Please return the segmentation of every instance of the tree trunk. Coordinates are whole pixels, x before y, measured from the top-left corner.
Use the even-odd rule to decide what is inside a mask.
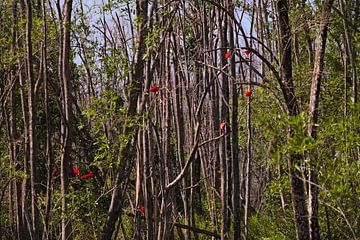
[[[144,165],[143,162],[143,144],[144,144],[142,140],[142,131],[139,131],[137,136],[138,140],[137,139],[138,145],[138,151],[136,159],[136,177],[135,190],[135,194],[134,225],[134,234],[133,238],[136,239],[141,239],[141,224],[142,214],[140,210],[141,206],[143,203],[143,188],[142,190],[143,174]]]
[[[296,116],[299,112],[292,79],[292,59],[291,54],[292,50],[291,43],[291,36],[290,23],[288,15],[288,8],[286,0],[277,0],[277,8],[279,21],[280,35],[280,82],[279,82],[287,108],[288,116]],[[301,171],[296,166],[302,161],[302,157],[297,154],[290,153],[288,165],[289,169],[289,175],[291,187],[291,192],[295,221],[297,240],[309,240],[309,227],[307,218],[306,199],[305,189],[303,184]],[[289,138],[293,135],[293,131],[290,128],[289,134]]]
[[[176,143],[177,153],[177,157],[179,164],[182,168],[185,160],[184,151],[184,144],[185,138],[183,110],[180,95],[181,91],[181,84],[179,81],[179,74],[174,75],[173,95],[172,97],[173,101],[173,105],[176,130],[177,144]],[[190,219],[189,207],[193,208],[194,206],[189,206],[189,190],[184,190],[182,194],[184,208],[184,212],[186,212],[185,221],[185,225],[190,225]],[[179,70],[177,64],[177,59],[174,59],[174,71],[176,74]],[[186,189],[187,187],[187,179],[184,178],[182,182],[182,187]],[[190,239],[190,231],[186,229],[185,235],[185,239]],[[192,171],[195,169],[192,165]],[[174,41],[177,38],[173,37]],[[192,196],[190,200],[192,203]],[[170,83],[172,81],[169,79]]]
[[[162,139],[162,152],[164,168],[164,182],[165,186],[171,182],[173,178],[174,173],[173,167],[176,166],[176,160],[171,158],[171,148],[170,144],[171,130],[171,95],[166,91],[161,93],[161,99],[163,99],[163,103],[161,105],[161,119]],[[160,217],[162,217],[163,223],[159,223],[162,225],[162,230],[158,232],[158,240],[163,239],[172,239],[171,232],[171,227],[170,225],[172,210],[176,208],[176,202],[174,198],[174,190],[167,192],[163,190],[162,200],[161,213]],[[163,51],[162,60],[162,67],[163,65],[162,73],[164,81],[161,82],[162,86],[163,86],[167,89],[171,90],[170,81],[170,73],[171,69],[169,56],[170,58],[170,40],[168,36],[164,36],[166,39],[164,43],[166,47]],[[187,208],[186,203],[184,207]]]
[[[349,21],[348,14],[351,11],[347,7],[346,1],[342,0],[339,0],[340,9],[343,16],[344,35],[346,43],[345,45],[346,47],[346,53],[351,65],[351,69],[352,97],[352,102],[357,104],[358,100],[357,79],[356,55],[356,50],[355,50],[353,41],[351,37],[351,30],[350,32],[348,21]],[[325,11],[325,2],[323,8]],[[358,4],[357,7],[359,8]],[[332,5],[332,3],[329,4]]]
[[[12,149],[10,155],[16,165],[13,166],[19,165],[22,166],[22,164],[18,161],[19,147],[16,146],[17,144],[18,137],[16,119],[16,95],[18,84],[19,79],[16,75],[15,66],[12,72],[12,79],[16,78],[15,86],[11,90],[10,96],[11,102],[10,122],[11,140],[12,144],[11,145]],[[21,186],[18,180],[14,179],[12,183],[14,191],[14,204],[16,227],[16,239],[25,239],[24,233],[26,229],[23,220],[22,216],[21,199]],[[13,16],[12,45],[12,51],[15,56],[19,44],[18,41],[18,32],[17,28],[18,20],[18,5],[17,1],[14,1],[12,11]],[[22,168],[18,166],[14,168],[19,171]]]
[[[312,42],[311,38],[309,25],[307,20],[307,14],[305,6],[306,0],[303,0],[301,4],[302,4],[302,8],[304,13],[304,29],[305,37],[307,45],[306,46],[308,53],[308,63],[311,64],[313,63],[314,59],[313,51],[312,46]]]
[[[155,207],[153,199],[153,192],[152,192],[150,176],[151,176],[150,155],[150,151],[151,145],[149,144],[150,140],[147,132],[143,131],[142,139],[144,146],[143,156],[144,162],[144,169],[143,173],[144,183],[144,188],[143,195],[144,197],[145,215],[147,229],[146,230],[146,239],[151,240],[149,239],[154,239],[155,234],[154,233],[155,228],[154,227],[154,221],[153,217],[155,212]]]
[[[64,116],[62,120],[63,125],[61,153],[60,159],[61,163],[61,199],[62,213],[66,215],[67,209],[66,196],[68,192],[69,178],[71,159],[70,159],[72,139],[72,127],[71,129],[73,123],[72,118],[71,87],[71,80],[70,57],[70,42],[71,20],[72,7],[73,1],[71,0],[66,0],[64,4],[64,18],[62,24],[63,33],[62,42],[62,58],[61,63],[62,69],[61,69],[63,92],[63,112]],[[67,240],[73,238],[71,225],[71,221],[66,217],[62,219],[61,230],[61,234],[62,240]]]
[[[10,117],[8,111],[4,106],[2,106],[6,124],[7,130],[8,153],[9,155],[9,166],[13,169],[16,165],[16,149],[14,149],[15,141],[15,133],[16,133],[14,117],[15,105],[14,92],[12,88],[10,91]],[[16,215],[14,207],[15,201],[13,200],[16,196],[16,193],[13,182],[17,180],[11,180],[14,176],[13,170],[11,170],[9,178],[9,182],[5,186],[1,193],[1,201],[4,195],[4,191],[7,186],[8,192],[7,190],[8,198],[8,207],[10,235],[14,236],[15,232],[15,223]],[[8,76],[8,84],[11,84],[11,79],[13,75]],[[2,205],[2,201],[0,203]],[[1,226],[0,230],[2,230]],[[1,213],[0,216],[1,218]]]
[[[17,64],[18,64],[19,80],[20,88],[21,106],[23,121],[23,132],[24,138],[23,149],[24,147],[23,154],[24,158],[23,165],[23,169],[24,173],[29,174],[29,149],[28,121],[27,100],[25,89],[24,74],[23,76],[22,66],[23,62],[19,58]],[[27,178],[26,176],[22,178],[21,189],[21,200],[22,220],[26,229],[27,229],[26,238],[33,238],[33,232],[31,227],[31,223],[28,214],[27,203],[26,199],[27,191]],[[25,17],[25,4],[23,0],[21,0],[20,3],[22,19],[26,18]],[[19,50],[22,47],[19,40],[18,42],[18,46]]]
[[[27,72],[28,82],[27,86],[28,94],[28,110],[29,116],[28,120],[29,148],[30,179],[31,191],[31,214],[32,230],[34,233],[34,239],[40,239],[39,228],[39,215],[37,203],[38,194],[37,179],[37,155],[36,132],[36,103],[34,91],[35,86],[33,68],[32,38],[32,0],[26,0],[26,13],[27,17],[26,28],[26,50],[27,54],[26,58],[27,66]]]
[[[52,136],[52,130],[50,122],[49,109],[48,77],[47,56],[47,32],[46,11],[45,0],[41,0],[42,8],[42,18],[43,24],[42,29],[43,33],[42,52],[41,57],[42,55],[42,79],[44,83],[44,103],[46,123],[46,147],[47,169],[47,175],[46,198],[45,221],[43,236],[43,239],[48,240],[49,238],[49,226],[52,195],[52,173],[54,165],[52,146],[51,138]]]
[[[221,214],[222,218],[221,227],[221,239],[225,240],[229,239],[229,227],[228,204],[228,163],[227,159],[228,155],[227,149],[227,144],[231,144],[227,137],[220,139],[219,148],[220,163],[221,181]],[[219,41],[219,45],[220,49],[218,52],[219,65],[223,67],[226,63],[225,55],[227,46],[226,38],[227,32],[227,22],[226,17],[219,7],[217,15],[217,22]],[[228,79],[227,74],[221,73],[219,77],[220,84],[221,88],[220,91],[219,98],[220,120],[225,122],[227,125],[229,122],[229,111],[228,107],[229,99],[229,90]],[[226,131],[226,128],[223,130]]]
[[[326,0],[323,4],[322,15],[320,25],[320,30],[317,41],[316,45],[315,54],[315,59],[313,68],[312,79],[309,101],[309,116],[308,135],[314,139],[316,139],[316,135],[318,119],[318,109],[320,98],[320,89],[322,76],[324,65],[324,58],[326,47],[327,35],[328,27],[330,16],[331,8],[334,0]],[[320,234],[318,216],[318,186],[316,165],[310,161],[309,166],[309,186],[308,203],[309,231],[311,240],[320,240]]]

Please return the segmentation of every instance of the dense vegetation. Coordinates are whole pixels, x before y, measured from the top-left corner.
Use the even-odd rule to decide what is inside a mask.
[[[360,239],[360,112],[358,83],[360,46],[360,0],[192,0],[111,0],[107,1],[63,0],[0,0],[0,239],[238,239],[286,239],[309,240]]]

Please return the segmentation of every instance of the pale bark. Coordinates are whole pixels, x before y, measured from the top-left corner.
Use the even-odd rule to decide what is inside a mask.
[[[47,169],[47,176],[46,197],[45,222],[44,226],[43,239],[48,240],[49,238],[49,229],[50,215],[52,199],[52,173],[54,165],[53,153],[51,140],[52,134],[52,129],[50,124],[49,107],[48,73],[47,60],[47,30],[46,9],[45,0],[41,0],[42,8],[42,16],[43,24],[42,29],[43,33],[42,46],[42,65],[43,63],[42,70],[42,79],[44,83],[44,103],[46,123],[46,147]]]
[[[32,230],[34,233],[34,239],[40,239],[39,228],[39,215],[37,203],[38,196],[37,183],[37,154],[36,131],[36,103],[34,91],[35,89],[35,83],[33,69],[32,36],[32,4],[31,0],[26,0],[26,14],[27,18],[26,27],[26,40],[25,38],[26,50],[27,74],[28,82],[27,80],[28,100],[28,111],[29,115],[28,122],[29,149],[30,178],[31,194],[31,214]]]
[[[324,59],[326,47],[327,35],[330,16],[331,8],[334,0],[325,0],[323,4],[322,13],[319,32],[315,50],[315,57],[312,76],[312,80],[310,92],[309,103],[309,116],[308,135],[314,139],[316,139],[317,132],[318,116],[318,112],[320,97],[320,92],[321,82],[324,66]],[[316,165],[310,161],[309,165],[308,182],[309,182],[308,205],[309,229],[310,239],[315,240],[319,240],[320,238],[319,222],[318,217],[318,187],[317,172]]]
[[[228,200],[228,172],[227,145],[230,142],[225,138],[220,140],[219,146],[219,150],[221,179],[221,219],[221,239],[224,240],[229,239],[229,231]],[[220,50],[217,51],[219,61],[219,65],[223,67],[226,63],[225,54],[227,52],[225,48],[227,47],[226,38],[227,29],[226,26],[227,24],[225,15],[219,7],[217,10],[217,22],[219,45]],[[219,109],[220,121],[225,121],[228,125],[229,119],[229,111],[227,105],[229,102],[229,91],[228,78],[226,74],[220,74],[219,79],[221,90],[219,96]]]
[[[63,131],[62,134],[62,142],[60,159],[61,163],[61,199],[62,213],[66,215],[67,209],[67,204],[66,197],[68,193],[69,181],[68,179],[70,171],[70,159],[72,139],[72,107],[71,96],[72,92],[71,88],[70,49],[71,51],[70,43],[71,17],[73,0],[66,0],[64,4],[64,18],[62,22],[63,35],[62,40],[62,49],[61,70],[63,93],[63,100],[62,109],[63,113],[62,126]],[[68,240],[73,238],[71,226],[71,221],[67,218],[63,218],[61,226],[61,236],[62,240]]]

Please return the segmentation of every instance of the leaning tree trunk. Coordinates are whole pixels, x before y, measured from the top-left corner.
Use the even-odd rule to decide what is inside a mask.
[[[312,81],[310,92],[309,107],[309,117],[310,119],[308,127],[308,135],[314,139],[316,139],[316,134],[318,119],[318,109],[320,98],[320,91],[321,81],[324,65],[324,58],[326,46],[328,26],[330,17],[331,8],[334,0],[326,0],[323,4],[322,14],[320,26],[320,30],[316,45],[315,54],[315,60],[313,68]],[[320,240],[320,234],[318,218],[318,185],[316,168],[315,164],[310,162],[309,171],[309,186],[308,203],[309,225],[310,239],[315,240]]]

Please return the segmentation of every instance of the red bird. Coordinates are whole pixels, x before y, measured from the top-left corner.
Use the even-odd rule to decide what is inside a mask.
[[[247,97],[251,96],[251,95],[253,91],[251,88],[249,91],[248,89],[245,93],[245,94]]]
[[[80,173],[79,169],[77,167],[73,167],[73,171],[75,175],[79,175]]]
[[[80,177],[80,179],[86,180],[93,177],[93,174],[91,173],[87,173],[89,174],[86,174]]]
[[[223,130],[225,129],[226,125],[226,124],[223,120],[220,125],[220,129]]]
[[[156,85],[150,88],[150,92],[157,92],[159,90],[159,86]]]
[[[145,216],[145,209],[144,205],[142,205],[140,206],[140,210],[143,216],[144,214]]]
[[[247,55],[251,54],[251,51],[246,49],[243,51],[245,55]]]
[[[54,167],[52,172],[52,176],[55,177],[57,174],[57,169],[58,168]]]
[[[229,50],[227,53],[226,51],[225,58],[228,59],[231,57],[231,52]]]

